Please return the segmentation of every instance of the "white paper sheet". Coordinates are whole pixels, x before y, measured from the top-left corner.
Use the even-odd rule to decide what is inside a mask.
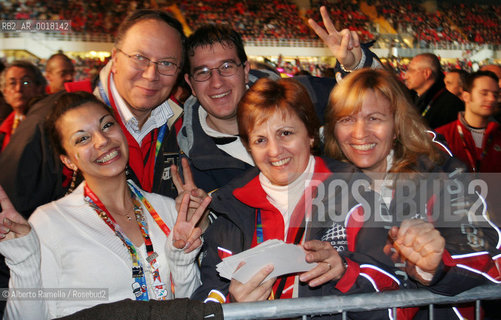
[[[297,245],[285,243],[279,240],[268,240],[255,247],[235,255],[226,258],[216,266],[220,276],[230,280],[233,278],[243,283],[248,281],[261,269],[268,264],[272,264],[275,268],[272,272],[264,281],[268,279],[286,274],[308,271],[315,267],[317,263],[308,264],[305,260],[305,253],[303,249]],[[235,272],[238,264],[244,260],[245,265]]]

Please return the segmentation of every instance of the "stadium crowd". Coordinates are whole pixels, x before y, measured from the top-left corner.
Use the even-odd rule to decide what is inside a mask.
[[[1,65],[0,84],[0,287],[41,289],[103,287],[108,289],[107,303],[91,299],[51,299],[42,295],[32,300],[10,298],[0,303],[4,319],[74,319],[112,317],[123,318],[222,319],[221,303],[230,303],[415,289],[452,296],[478,286],[501,283],[501,232],[496,195],[444,187],[480,180],[478,174],[501,173],[501,127],[499,123],[501,69],[499,65],[475,66],[467,59],[446,63],[433,53],[421,53],[407,59],[391,58],[384,63],[370,48],[376,29],[357,1],[313,2],[320,10],[301,12],[291,1],[185,1],[178,7],[193,32],[187,37],[180,21],[165,11],[145,8],[156,7],[155,1],[56,2],[47,7],[29,0],[16,4],[1,2],[3,15],[22,19],[61,18],[74,15],[74,32],[111,32],[115,38],[110,59],[70,58],[60,51],[36,64],[23,60]],[[430,13],[413,1],[374,0],[368,3],[398,31],[414,34],[416,41],[428,44],[468,41],[470,37],[495,44],[499,37],[485,36],[483,30],[498,28],[499,21],[482,7],[477,7],[473,19],[483,20],[476,31],[439,12]],[[324,43],[337,63],[333,66],[278,59],[276,66],[247,60],[244,39],[288,38],[309,39],[315,37]],[[278,274],[280,263],[257,266],[245,279],[237,276],[258,260],[233,266],[233,274],[226,279],[219,265],[224,259],[268,243],[294,249],[301,262]],[[472,317],[473,306],[446,305],[435,308],[406,307],[347,314],[353,319],[422,319],[432,312],[436,318]],[[185,309],[169,310],[169,306],[182,302],[176,298],[184,298]],[[498,312],[484,303],[486,320]],[[402,196],[410,184],[416,192]]]
[[[376,10],[379,17],[386,19],[396,32],[410,34],[414,37],[414,43],[423,47],[450,43],[461,44],[467,42],[501,44],[501,5],[489,4],[437,2],[437,10],[427,10],[419,0],[376,0],[367,2]],[[178,4],[189,26],[194,29],[205,23],[228,23],[242,34],[245,40],[280,39],[315,39],[315,36],[308,27],[306,22],[308,18],[319,19],[319,13],[313,9],[302,11],[293,3],[287,0],[276,0],[263,2],[258,0],[225,0],[221,1],[211,0],[206,1],[188,0]],[[125,15],[136,9],[158,6],[155,1],[129,1],[119,0],[111,1],[105,0],[86,2],[79,0],[62,1],[58,0],[45,4],[31,0],[20,2],[0,1],[0,19],[63,19],[71,17],[73,31],[81,33],[100,33],[115,34],[117,27]],[[336,26],[340,28],[347,26],[359,33],[363,41],[376,39],[378,27],[360,8],[362,1],[338,1],[318,0],[311,2],[312,8],[316,8],[324,4],[328,6]]]

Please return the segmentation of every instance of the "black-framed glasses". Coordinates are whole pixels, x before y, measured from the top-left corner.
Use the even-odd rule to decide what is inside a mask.
[[[192,79],[198,82],[203,82],[209,80],[212,76],[212,71],[217,70],[220,76],[227,77],[233,76],[237,72],[238,68],[244,64],[242,63],[238,64],[232,61],[227,61],[217,67],[213,68],[204,67],[195,71],[191,75]]]
[[[142,55],[138,54],[133,55],[129,55],[119,48],[115,48],[120,52],[129,58],[131,62],[133,67],[137,70],[143,71],[147,69],[151,62],[157,66],[158,73],[162,75],[171,76],[176,75],[179,66],[175,63],[171,61],[166,60],[154,61]]]

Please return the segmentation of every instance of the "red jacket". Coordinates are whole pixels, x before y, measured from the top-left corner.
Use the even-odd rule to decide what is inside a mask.
[[[462,114],[458,114],[458,119],[434,130],[444,136],[453,154],[467,165],[470,171],[473,171],[473,166],[475,166],[477,172],[501,172],[501,131],[500,124],[495,121],[490,121],[487,126],[482,143],[482,148],[477,148],[473,139],[471,132],[461,120]],[[463,133],[463,137],[461,137],[458,127],[459,126]]]
[[[0,125],[0,151],[2,151],[7,145],[9,143],[12,132],[12,128],[16,114],[15,110],[9,114],[9,115]]]

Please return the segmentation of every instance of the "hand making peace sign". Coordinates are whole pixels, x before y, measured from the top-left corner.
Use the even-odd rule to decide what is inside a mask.
[[[189,194],[185,193],[182,198],[182,199],[173,233],[173,244],[176,248],[181,249],[188,253],[199,247],[202,243],[200,237],[202,233],[202,229],[196,226],[202,216],[203,216],[204,212],[211,200],[211,197],[205,197],[199,206],[194,212],[192,216],[188,217],[189,206],[190,198]]]
[[[310,26],[329,48],[336,59],[343,65],[345,69],[352,70],[359,64],[362,57],[362,52],[358,35],[355,31],[351,31],[348,29],[344,29],[340,31],[337,31],[331,19],[325,6],[321,6],[320,11],[325,29],[323,28],[313,20],[309,18],[308,22]]]
[[[202,203],[206,198],[210,198],[205,191],[199,188],[195,185],[189,164],[186,158],[181,159],[183,169],[184,183],[179,173],[179,171],[176,165],[171,165],[171,172],[174,183],[178,192],[178,196],[176,198],[176,209],[179,211],[182,202],[185,194],[189,194],[189,201],[187,217],[190,219],[198,208],[202,205]],[[208,225],[208,209],[206,213],[201,220],[199,226],[204,232]]]

